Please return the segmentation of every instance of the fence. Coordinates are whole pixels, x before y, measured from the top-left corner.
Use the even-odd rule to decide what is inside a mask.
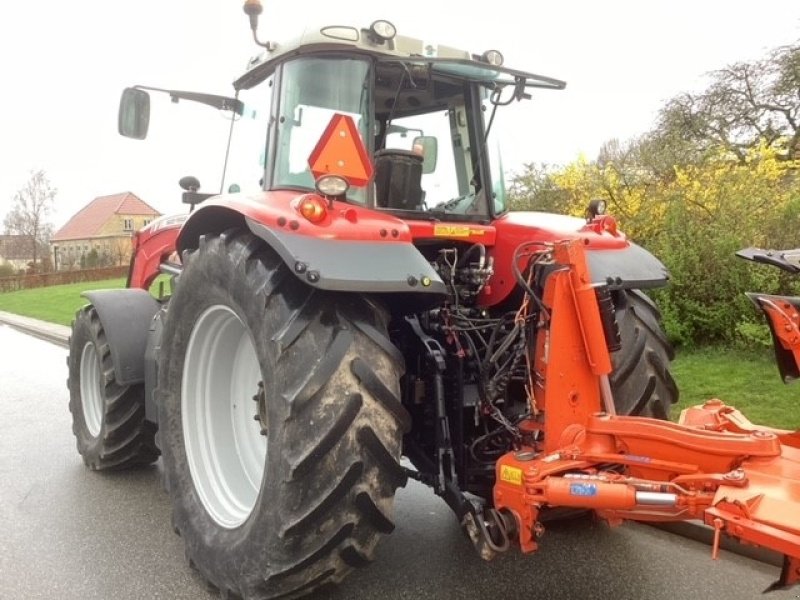
[[[0,277],[0,293],[24,289],[93,281],[122,277],[127,275],[128,265],[70,271],[62,271],[30,275],[24,275],[5,277]]]

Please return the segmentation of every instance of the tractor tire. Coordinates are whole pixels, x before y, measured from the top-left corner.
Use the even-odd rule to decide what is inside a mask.
[[[73,432],[76,438],[77,448],[85,463],[92,470],[121,469],[149,465],[158,459],[159,452],[154,443],[155,425],[145,419],[145,393],[143,384],[119,385],[116,380],[109,346],[97,312],[90,304],[78,311],[72,325],[68,360],[69,376],[67,384],[70,392],[69,408],[73,419]]]
[[[157,395],[159,407],[159,441],[164,459],[165,481],[172,503],[174,528],[184,541],[188,562],[225,597],[256,599],[299,597],[341,580],[351,569],[369,564],[380,536],[392,532],[394,491],[408,481],[400,460],[402,435],[410,428],[410,417],[399,400],[399,380],[404,370],[402,354],[388,341],[384,309],[359,295],[316,291],[296,277],[267,245],[247,232],[231,230],[218,236],[202,236],[197,251],[185,253],[183,273],[171,299],[164,325]]]
[[[677,402],[679,394],[677,386],[669,370],[669,363],[674,357],[674,352],[661,326],[661,314],[651,299],[639,290],[620,290],[613,294],[621,341],[621,349],[612,354],[613,371],[610,376],[610,383],[618,414],[668,419],[672,404]]]

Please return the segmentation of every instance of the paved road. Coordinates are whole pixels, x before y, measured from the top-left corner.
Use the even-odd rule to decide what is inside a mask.
[[[181,540],[170,531],[168,498],[161,492],[159,466],[136,472],[101,474],[86,471],[75,450],[67,407],[65,350],[0,325],[0,598],[5,599],[206,599],[215,597],[185,564]],[[753,600],[777,575],[776,569],[726,552],[722,561],[711,561],[707,546],[643,526],[629,525],[614,529],[584,521],[551,526],[537,555],[508,554],[489,564],[478,560],[445,505],[413,481],[396,499],[398,529],[380,545],[376,564],[349,577],[341,588],[319,597],[332,600],[353,599],[542,599],[619,600],[700,599]],[[799,589],[771,594],[769,600],[800,599]]]

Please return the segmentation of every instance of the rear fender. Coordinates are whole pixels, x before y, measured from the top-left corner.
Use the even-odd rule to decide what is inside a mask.
[[[164,317],[166,314],[166,308],[161,308],[159,312],[151,319],[147,335],[146,346],[144,354],[145,406],[145,417],[153,423],[158,423],[158,409],[156,401],[155,392],[158,382],[158,361],[160,353]]]
[[[222,232],[232,227],[246,228],[263,240],[280,256],[295,276],[311,287],[325,290],[383,294],[405,294],[428,296],[433,302],[446,294],[445,285],[436,272],[413,244],[408,226],[400,219],[355,205],[334,202],[325,221],[319,224],[310,223],[300,215],[294,206],[301,195],[296,192],[265,192],[262,197],[239,194],[223,196],[202,206],[188,218],[178,238],[178,248],[181,253],[198,247],[200,235]]]
[[[593,284],[606,284],[610,289],[627,289],[636,288],[643,289],[663,286],[667,284],[669,277],[668,271],[665,265],[651,253],[635,243],[629,242],[627,247],[618,249],[603,249],[593,250],[590,246],[586,253],[587,261]]]
[[[82,293],[96,309],[110,349],[116,380],[120,385],[129,385],[143,382],[145,378],[145,352],[149,329],[152,319],[159,310],[160,305],[147,291],[139,289],[121,289],[117,290],[99,290]]]
[[[504,215],[492,223],[496,231],[496,244],[490,251],[494,259],[495,274],[481,296],[480,301],[486,305],[495,305],[508,298],[517,285],[511,267],[515,251],[521,244],[532,242],[552,243],[560,240],[583,239],[587,263],[592,283],[607,286],[612,289],[651,288],[665,286],[670,276],[665,265],[648,251],[629,241],[621,231],[596,227],[583,219],[548,213],[526,212],[511,212]]]

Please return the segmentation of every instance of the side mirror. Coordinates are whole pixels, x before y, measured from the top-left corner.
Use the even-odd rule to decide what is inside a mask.
[[[412,147],[414,152],[421,155],[423,159],[422,170],[422,174],[429,174],[435,171],[437,162],[438,144],[437,138],[433,136],[419,136],[414,138]]]
[[[120,103],[118,117],[118,132],[123,136],[135,139],[143,139],[146,137],[149,125],[150,107],[150,100],[149,95],[146,91],[136,88],[127,88],[123,91]]]

